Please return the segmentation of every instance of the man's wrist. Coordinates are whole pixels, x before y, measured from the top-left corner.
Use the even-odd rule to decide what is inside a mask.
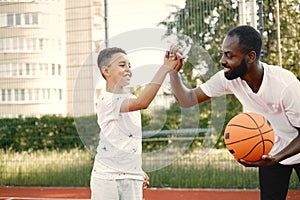
[[[169,73],[170,77],[174,78],[179,77],[179,75],[178,71],[173,69],[174,70],[169,71]]]
[[[165,64],[164,64],[160,67],[163,69],[167,70],[169,72],[173,70],[171,67]]]

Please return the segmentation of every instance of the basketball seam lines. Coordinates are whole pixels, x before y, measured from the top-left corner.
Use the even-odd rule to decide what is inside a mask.
[[[235,144],[236,143],[247,140],[254,138],[258,136],[260,136],[268,133],[272,131],[272,129],[269,130],[260,134],[254,135],[254,136],[239,140],[229,143],[224,143],[227,145]],[[261,141],[265,141],[265,140],[262,136],[263,140]]]
[[[260,130],[261,126],[260,128],[257,123],[253,118],[252,116],[247,113],[244,113],[249,116],[256,125],[259,130],[260,136],[261,136],[261,140],[263,145],[263,154],[265,154],[265,148],[264,137],[263,137],[261,129]],[[262,128],[265,124],[266,119],[264,117],[263,116],[263,121]]]
[[[254,149],[261,143],[264,141],[259,141],[261,142],[256,143],[256,145],[254,145],[251,149],[245,156],[240,159],[242,159],[246,158],[249,154],[251,154]],[[264,150],[264,146],[263,144],[263,148]]]

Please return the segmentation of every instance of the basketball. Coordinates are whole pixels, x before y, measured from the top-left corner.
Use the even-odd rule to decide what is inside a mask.
[[[248,113],[241,113],[232,118],[227,125],[224,132],[224,138],[226,147],[229,151],[235,158],[253,162],[261,160],[262,155],[267,155],[273,147],[274,141],[274,132],[272,127],[269,121],[263,116],[259,114],[250,112]]]

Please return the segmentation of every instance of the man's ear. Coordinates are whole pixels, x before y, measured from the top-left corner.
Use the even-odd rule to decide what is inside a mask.
[[[247,63],[251,64],[252,63],[256,61],[256,52],[254,51],[252,51],[248,53],[247,58]]]

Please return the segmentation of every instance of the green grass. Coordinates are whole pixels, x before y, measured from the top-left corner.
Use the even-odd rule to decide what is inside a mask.
[[[198,151],[196,150],[183,156],[171,165],[164,168],[158,171],[149,173],[153,187],[191,188],[221,188],[242,189],[246,188],[251,189],[258,189],[258,174],[256,168],[245,168],[236,162],[230,154],[225,150],[213,150],[204,157],[197,156]]]
[[[0,186],[66,186],[89,187],[90,175],[93,162],[93,157],[88,151],[76,149],[68,151],[46,151],[24,152],[21,153],[0,151]],[[246,168],[237,163],[226,150],[214,150],[204,157],[199,157],[196,150],[185,154],[168,166],[158,170],[149,172],[151,187],[162,188],[170,187],[171,188],[214,188],[237,189],[258,189],[258,177],[257,168]],[[300,183],[295,173],[292,174],[290,189],[300,189]],[[153,164],[150,159],[144,165]],[[157,158],[162,160],[165,158]]]
[[[68,151],[47,151],[25,152],[20,153],[12,152],[5,153],[0,151],[1,156],[0,161],[0,185],[27,186],[89,186],[89,181],[92,164],[92,156],[87,152],[82,150],[75,149]]]

